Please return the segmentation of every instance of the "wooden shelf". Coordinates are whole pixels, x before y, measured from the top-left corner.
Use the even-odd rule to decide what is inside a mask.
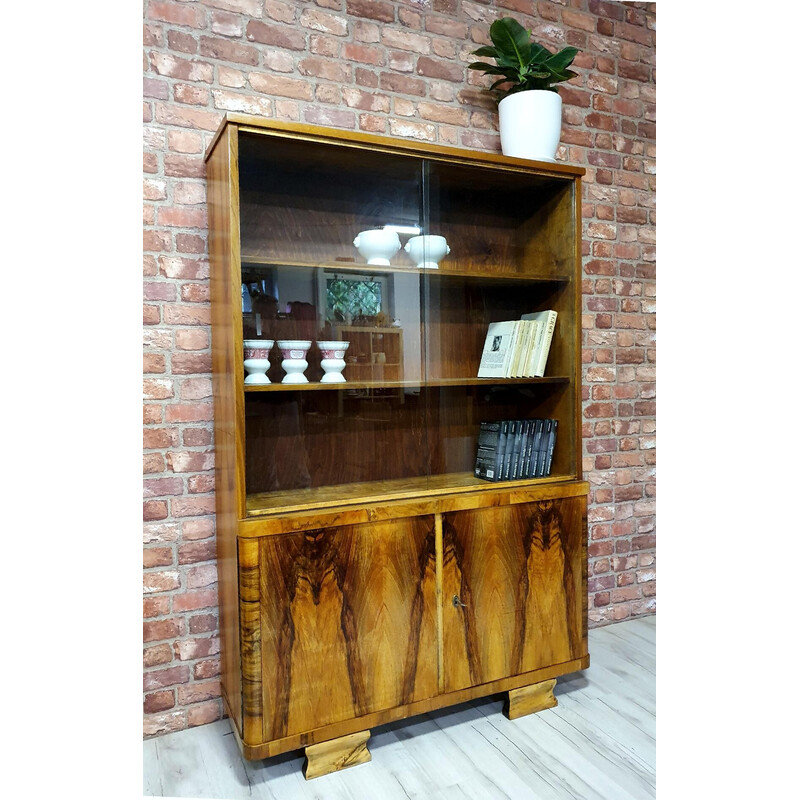
[[[273,383],[265,385],[245,385],[245,392],[269,392],[314,391],[326,390],[341,391],[347,390],[440,387],[476,386],[481,385],[509,385],[568,384],[570,379],[564,376],[550,376],[548,377],[503,379],[489,378],[468,378],[390,381],[358,381],[339,383],[329,383],[311,382],[304,384],[291,384]]]
[[[540,275],[520,273],[497,272],[481,268],[470,270],[448,270],[445,264],[438,269],[419,269],[410,265],[384,266],[346,261],[340,262],[307,262],[291,260],[266,259],[242,253],[241,260],[243,269],[249,267],[293,267],[325,270],[335,272],[355,272],[365,274],[387,274],[395,273],[424,275],[434,278],[456,278],[509,283],[551,283],[568,284],[571,280],[570,275]]]
[[[573,475],[552,475],[545,478],[493,482],[477,479],[469,472],[411,478],[333,485],[315,488],[305,488],[248,495],[246,501],[247,517],[254,517],[303,511],[311,511],[326,508],[336,508],[347,505],[360,505],[449,494],[483,491],[500,488],[519,488],[574,479]]]

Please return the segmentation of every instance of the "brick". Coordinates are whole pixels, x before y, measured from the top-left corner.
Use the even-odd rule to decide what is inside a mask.
[[[305,121],[313,124],[341,128],[350,129],[355,128],[355,114],[350,111],[313,107],[304,110],[304,117]]]
[[[382,22],[395,22],[395,10],[394,5],[384,0],[346,0],[347,13],[354,16],[376,20]]]
[[[342,52],[342,57],[347,60],[381,66],[385,63],[384,51],[376,47],[362,44],[349,43],[344,45]]]
[[[183,661],[193,660],[218,654],[220,650],[219,638],[195,638],[176,642],[173,644],[176,657]]]
[[[161,665],[172,662],[173,652],[170,644],[162,644],[144,648],[143,653],[143,664],[144,668]]]
[[[184,634],[184,624],[182,619],[169,619],[165,620],[156,620],[144,622],[144,636],[143,641],[146,642],[173,639]]]
[[[276,95],[301,100],[311,100],[313,96],[312,86],[308,81],[304,80],[272,75],[265,73],[259,73],[251,72],[248,77],[250,84],[256,91],[271,95]]]
[[[194,82],[202,82],[210,84],[213,80],[213,66],[205,62],[180,58],[167,53],[151,52],[149,58],[151,67],[156,74],[168,77]]]
[[[306,50],[306,35],[304,31],[282,26],[269,25],[256,20],[250,20],[246,27],[245,36],[247,40],[280,48],[297,51]]]
[[[214,589],[202,589],[204,590],[188,592],[176,595],[173,599],[173,613],[179,613],[207,608],[215,608],[218,604],[218,592]]]
[[[143,618],[146,620],[155,617],[162,617],[170,613],[171,599],[167,594],[163,596],[147,596],[143,597]]]
[[[435,78],[461,83],[464,79],[465,66],[459,64],[455,64],[448,61],[433,58],[426,56],[420,56],[417,61],[416,70],[417,74],[430,78]]]
[[[178,549],[178,564],[184,564],[195,563],[205,561],[210,561],[216,559],[216,545],[215,541],[205,541],[190,542],[181,544]]]
[[[195,679],[203,679],[212,677],[220,674],[220,663],[219,659],[212,659],[205,661],[200,661],[194,664],[193,673]]]
[[[346,36],[348,33],[348,26],[346,18],[332,14],[307,8],[300,14],[300,23],[302,27],[328,34],[339,36]]]
[[[185,729],[186,725],[186,712],[181,709],[175,711],[152,715],[145,717],[143,723],[143,730],[145,737],[163,734]]]
[[[207,724],[222,718],[222,709],[219,701],[211,701],[191,706],[187,709],[187,724],[189,728]]]
[[[186,705],[201,702],[220,697],[221,690],[219,680],[210,680],[202,682],[192,682],[177,687],[178,702],[182,705]]]
[[[173,667],[144,673],[144,690],[148,691],[187,683],[190,676],[189,667],[184,665]]]

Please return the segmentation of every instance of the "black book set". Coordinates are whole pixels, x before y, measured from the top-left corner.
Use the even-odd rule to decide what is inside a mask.
[[[505,420],[481,423],[474,475],[478,478],[495,482],[500,481],[547,477],[550,473],[558,423],[557,419],[531,419],[527,420]]]

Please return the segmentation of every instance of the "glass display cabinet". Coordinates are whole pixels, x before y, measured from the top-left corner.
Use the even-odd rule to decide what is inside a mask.
[[[305,747],[307,778],[367,760],[369,727],[482,695],[508,691],[507,715],[513,717],[552,706],[555,677],[587,667],[586,485],[581,475],[580,240],[581,169],[228,113],[206,154],[209,198],[218,557],[223,699],[246,758],[262,758]],[[481,423],[536,419],[558,420],[548,476],[491,482],[474,476]],[[477,378],[488,325],[545,309],[558,312],[543,378]]]

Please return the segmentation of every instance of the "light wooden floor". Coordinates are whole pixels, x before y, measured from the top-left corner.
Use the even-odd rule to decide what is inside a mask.
[[[242,759],[227,720],[144,741],[144,795],[219,799],[254,798],[281,800],[450,800],[469,798],[477,800],[527,799],[546,800],[644,800],[655,796],[655,616],[650,616],[589,631],[591,666],[587,671],[559,679],[555,692],[559,706],[511,722],[502,715],[502,698],[498,695],[375,728],[369,741],[372,762],[308,781],[301,776],[302,750],[257,763]]]

